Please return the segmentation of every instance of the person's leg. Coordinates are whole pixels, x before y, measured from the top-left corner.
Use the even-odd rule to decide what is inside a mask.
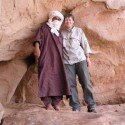
[[[78,98],[78,94],[76,81],[76,77],[75,64],[73,65],[65,64],[67,77],[70,85],[72,96],[71,95],[69,103],[72,108],[73,111],[78,110],[80,110],[80,103]]]
[[[62,96],[54,96],[50,97],[52,98],[52,106],[53,106],[55,110],[59,111],[60,109],[59,105],[62,99]]]
[[[41,101],[42,100],[44,104],[46,109],[49,110],[53,109],[51,104],[52,102],[52,101],[51,97],[41,97]]]
[[[79,81],[82,87],[84,93],[84,97],[86,104],[87,102],[88,112],[92,112],[90,111],[94,112],[96,106],[93,95],[92,85],[91,85],[89,73],[86,60],[81,62],[80,62],[76,64],[77,76],[78,74]]]

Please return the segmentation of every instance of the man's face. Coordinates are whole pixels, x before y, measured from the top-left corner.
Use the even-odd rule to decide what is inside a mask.
[[[50,22],[51,24],[55,29],[59,30],[62,24],[62,21],[60,17],[56,16],[54,16]]]
[[[65,19],[64,24],[66,28],[71,29],[74,25],[74,19],[73,21],[72,17],[68,17],[66,18]]]
[[[58,17],[56,16],[52,18],[52,21],[56,20],[60,21],[62,20]]]

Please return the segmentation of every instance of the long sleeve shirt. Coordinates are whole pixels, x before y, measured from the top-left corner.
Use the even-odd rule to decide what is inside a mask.
[[[86,60],[86,56],[85,55],[89,53],[93,53],[92,52],[89,45],[88,41],[82,29],[77,27],[73,27],[72,30],[68,31],[70,30],[64,30],[62,31],[63,41],[63,58],[64,64],[73,64],[81,61]]]

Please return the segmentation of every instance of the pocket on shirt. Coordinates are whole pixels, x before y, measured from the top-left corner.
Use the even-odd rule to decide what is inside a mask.
[[[65,38],[63,38],[63,47],[66,47],[66,43],[67,39]]]
[[[80,46],[80,42],[79,38],[75,37],[71,37],[70,40],[71,38],[71,45],[74,49],[78,49]]]

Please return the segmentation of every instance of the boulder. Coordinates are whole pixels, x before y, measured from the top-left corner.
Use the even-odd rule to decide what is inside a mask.
[[[24,61],[20,60],[12,60],[14,61],[5,62],[1,62],[0,65],[0,75],[1,73],[0,78],[0,102],[3,104],[9,103],[14,94],[17,87],[22,78],[25,73],[27,69],[27,66]]]
[[[5,111],[3,106],[0,102],[0,123],[1,125],[2,121]]]

